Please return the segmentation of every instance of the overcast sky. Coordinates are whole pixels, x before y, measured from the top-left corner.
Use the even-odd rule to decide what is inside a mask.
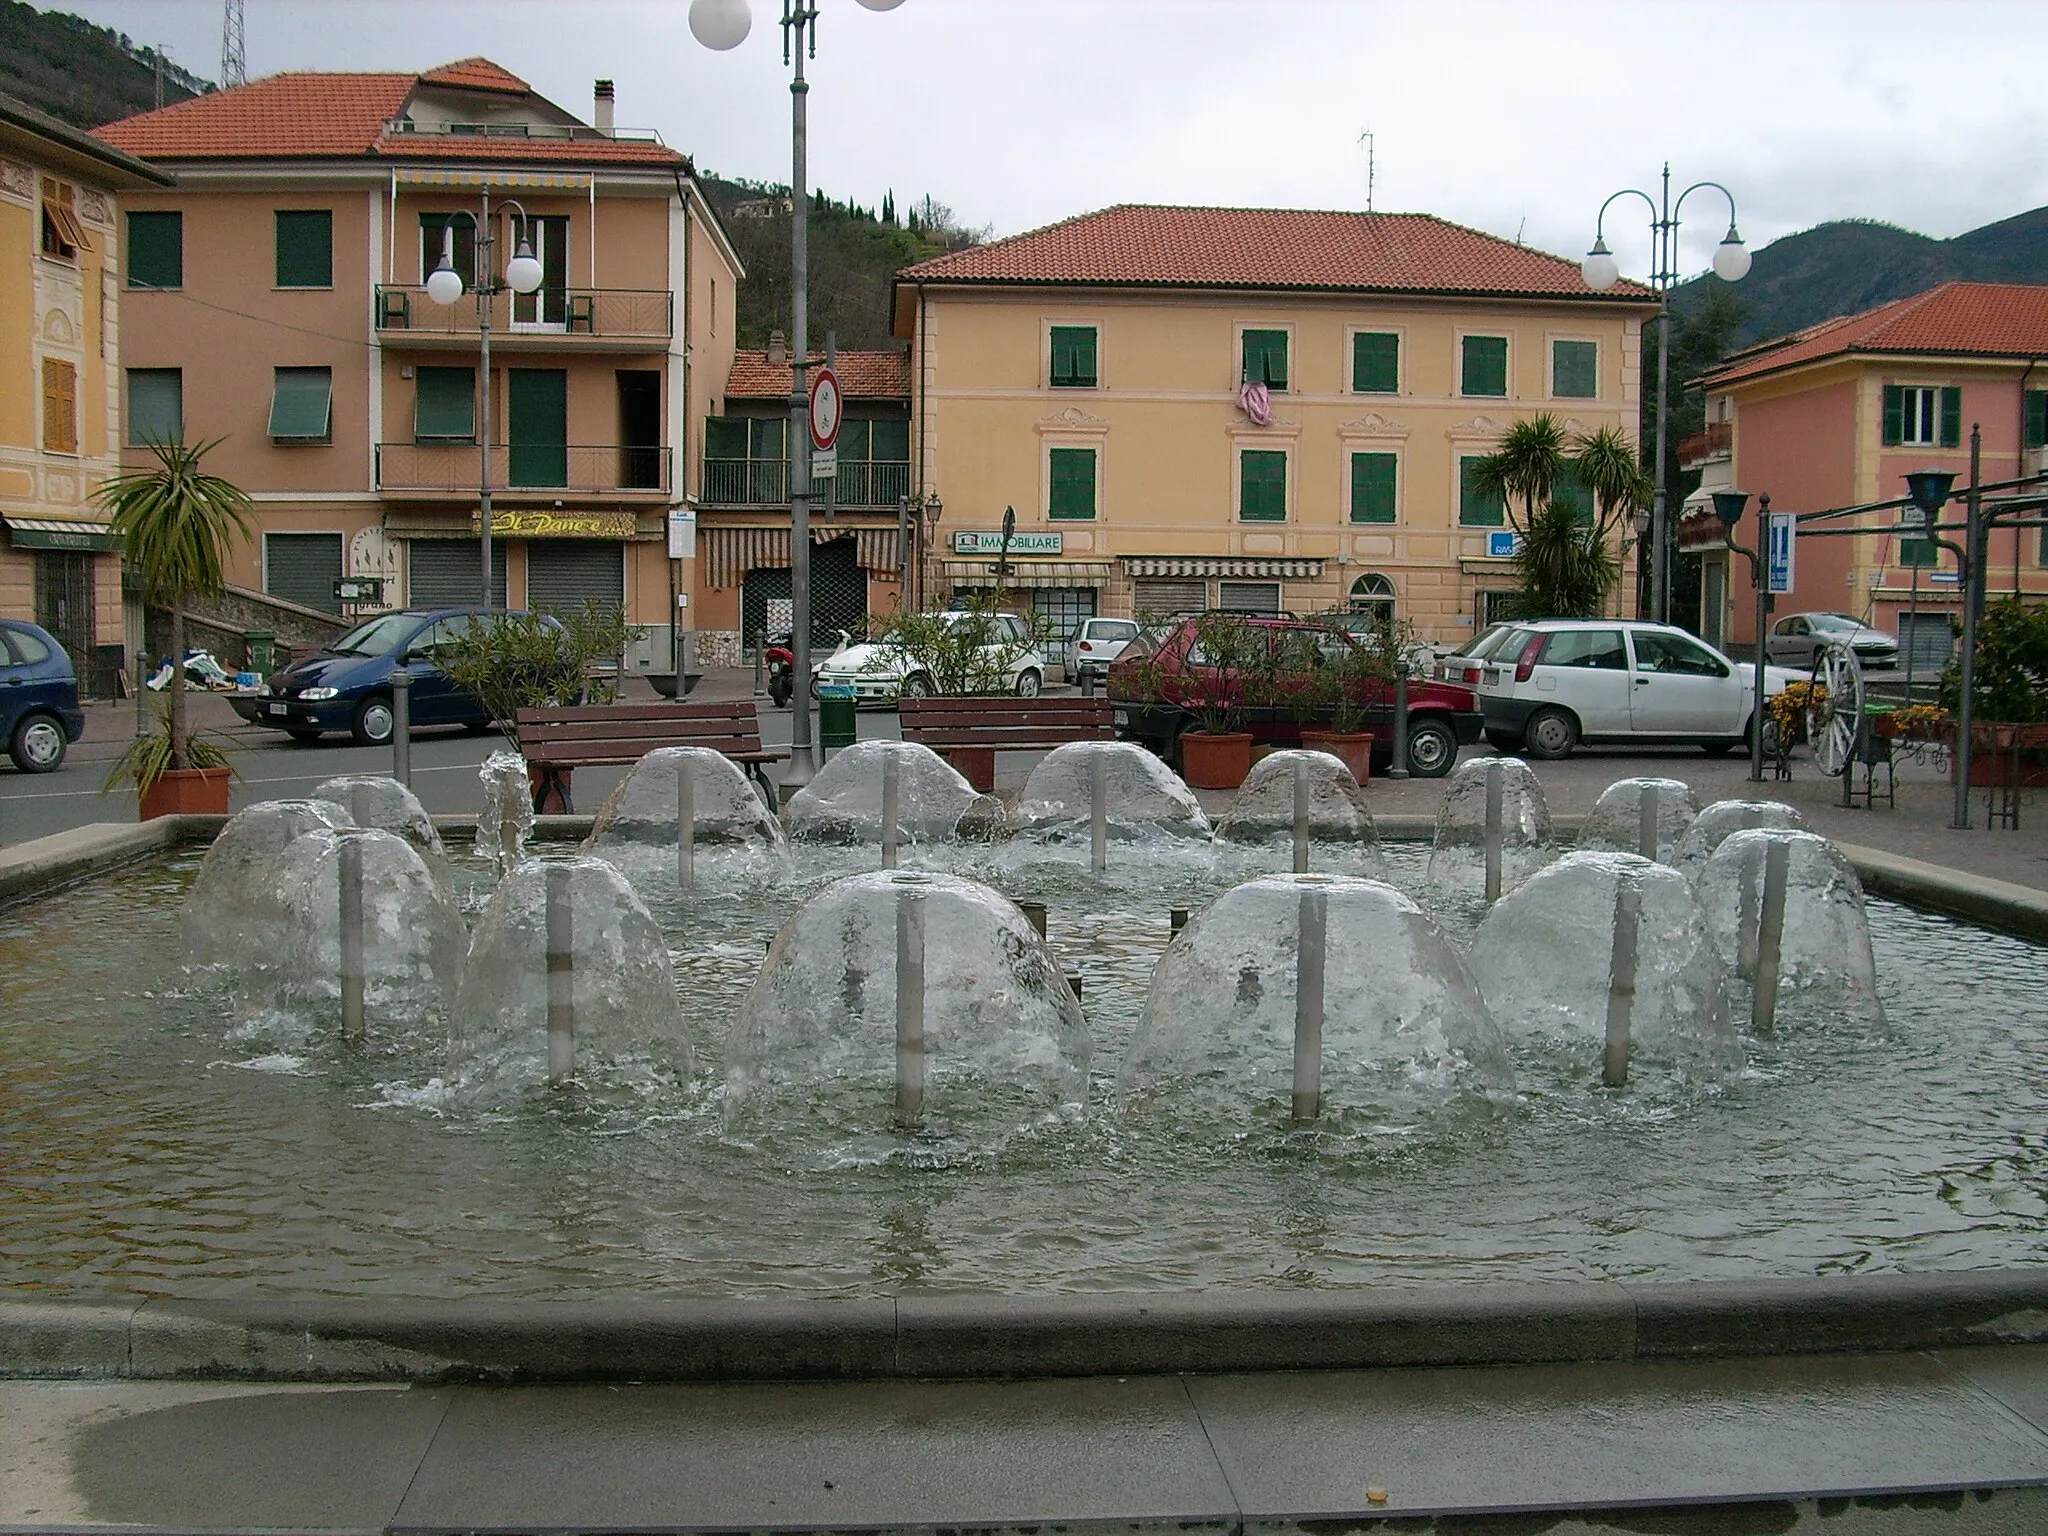
[[[1585,252],[1602,199],[1624,186],[1653,190],[1666,157],[1678,187],[1709,177],[1734,191],[1742,232],[1755,246],[1826,219],[1867,216],[1944,237],[2048,203],[2048,120],[2038,74],[2048,50],[2048,6],[2027,0],[1633,0],[911,0],[878,15],[849,0],[813,0],[822,14],[810,96],[811,184],[869,206],[893,187],[899,208],[926,193],[1001,236],[1121,201],[1339,208],[1366,206],[1366,129],[1376,135],[1376,209],[1430,212],[1573,257]],[[780,57],[779,0],[753,0],[753,34],[731,54],[708,53],[688,33],[684,0],[246,0],[248,71],[418,69],[481,52],[586,119],[595,77],[617,80],[619,125],[652,128],[710,172],[786,183],[790,173],[789,74]],[[205,78],[219,75],[220,0],[70,0],[69,8],[153,44]],[[1684,270],[1704,268],[1726,213],[1709,189],[1686,202]],[[1631,198],[1610,214],[1609,241],[1630,276],[1648,269],[1647,211]]]

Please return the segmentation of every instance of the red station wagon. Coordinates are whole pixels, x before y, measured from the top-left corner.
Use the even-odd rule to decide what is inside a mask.
[[[1162,634],[1142,636],[1129,644],[1107,671],[1107,688],[1120,738],[1139,742],[1177,765],[1180,736],[1196,724],[1194,704],[1212,697],[1219,686],[1216,668],[1204,664],[1197,642],[1198,616],[1176,618]],[[1441,777],[1451,772],[1460,748],[1480,741],[1484,723],[1475,692],[1470,687],[1412,678],[1408,685],[1408,769],[1417,777]],[[1392,760],[1393,688],[1391,683],[1374,683],[1365,699],[1362,729],[1373,732],[1374,772],[1380,772]],[[1260,743],[1297,747],[1304,728],[1316,725],[1283,708],[1249,709],[1244,728]],[[1353,643],[1343,631],[1297,619],[1232,615],[1233,620],[1271,632],[1276,644],[1281,634],[1292,632],[1322,646]],[[1136,680],[1139,667],[1149,657],[1161,673],[1157,698],[1141,697]]]

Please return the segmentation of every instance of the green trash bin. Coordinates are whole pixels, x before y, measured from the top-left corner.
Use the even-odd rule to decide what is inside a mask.
[[[275,634],[269,631],[254,630],[244,632],[245,652],[248,660],[247,669],[262,678],[267,679],[275,669],[274,654]]]
[[[854,743],[856,734],[856,694],[850,686],[828,685],[818,688],[819,745],[821,749],[828,752],[849,747]]]

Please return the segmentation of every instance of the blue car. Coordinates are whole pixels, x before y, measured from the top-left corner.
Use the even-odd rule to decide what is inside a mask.
[[[434,662],[437,651],[457,640],[484,611],[472,607],[395,611],[368,619],[324,649],[275,673],[259,692],[230,695],[230,703],[244,721],[283,730],[296,741],[310,742],[327,732],[348,731],[359,745],[389,744],[393,735],[392,678],[401,665],[409,676],[409,716],[412,726],[460,725],[480,730],[491,726],[489,714],[475,696],[453,684]]]
[[[0,737],[17,769],[28,774],[54,771],[63,761],[69,744],[81,737],[85,723],[72,662],[59,643],[46,630],[25,621],[0,619]]]

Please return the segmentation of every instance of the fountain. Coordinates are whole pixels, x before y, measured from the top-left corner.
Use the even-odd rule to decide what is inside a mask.
[[[1629,852],[1657,862],[1673,863],[1681,840],[1699,815],[1699,804],[1690,786],[1679,780],[1653,777],[1638,777],[1619,780],[1605,789],[1581,828],[1576,846],[1583,851]]]
[[[355,826],[389,831],[411,844],[445,890],[453,891],[452,872],[445,847],[432,821],[409,787],[386,775],[356,774],[333,777],[316,786],[312,797],[346,809]]]
[[[1437,816],[1427,879],[1433,890],[1468,897],[1475,893],[1488,906],[1549,862],[1553,852],[1551,819],[1540,784],[1527,764],[1509,756],[1477,757],[1459,766],[1450,779]]]
[[[1780,801],[1721,800],[1702,809],[1683,835],[1670,863],[1696,881],[1708,859],[1726,837],[1735,831],[1770,828],[1807,831],[1807,822],[1796,809]]]
[[[1697,882],[1707,930],[1723,962],[1752,987],[1752,1027],[1762,1032],[1780,1022],[1780,993],[1787,988],[1796,996],[1795,1013],[1804,1020],[1881,1029],[1884,1019],[1863,892],[1856,873],[1832,841],[1808,832],[1769,828],[1737,830],[1724,837],[1706,862]]]
[[[835,753],[810,783],[793,795],[782,813],[789,839],[799,843],[907,844],[928,845],[961,838],[993,836],[1002,826],[1002,807],[994,797],[981,795],[955,770],[927,746],[895,741],[863,740]],[[891,780],[895,785],[895,817],[888,816]]]
[[[1229,843],[1260,845],[1287,843],[1294,851],[1295,873],[1305,872],[1312,843],[1340,845],[1366,868],[1362,872],[1377,878],[1385,872],[1376,826],[1363,790],[1341,759],[1321,751],[1285,750],[1273,752],[1254,766],[1218,826],[1218,839]]]
[[[325,800],[279,800],[253,804],[230,818],[208,849],[180,914],[182,948],[188,965],[217,965],[239,973],[266,970],[282,959],[282,925],[276,897],[277,870],[283,853],[292,842],[314,830],[331,831],[354,824],[346,810]]]
[[[502,875],[514,869],[524,860],[535,822],[529,771],[521,754],[503,749],[492,752],[478,771],[483,787],[483,799],[476,824],[475,854]]]
[[[1021,845],[1035,850],[1088,846],[1093,872],[1105,872],[1108,844],[1157,844],[1164,839],[1207,841],[1211,834],[1210,823],[1190,790],[1153,754],[1130,742],[1085,741],[1065,744],[1052,751],[1034,768],[1020,795],[1010,822]]]
[[[726,876],[782,867],[787,846],[781,825],[736,763],[709,748],[671,747],[650,751],[631,769],[597,813],[582,851],[611,860],[642,885],[660,877],[672,877],[682,890],[694,888],[702,865],[707,873],[714,867]]]

